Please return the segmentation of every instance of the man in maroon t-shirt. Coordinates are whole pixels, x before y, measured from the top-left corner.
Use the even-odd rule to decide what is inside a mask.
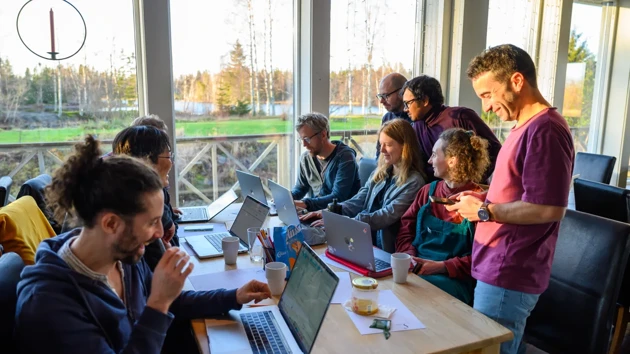
[[[523,353],[525,349],[521,342],[527,318],[537,302],[540,295],[548,286],[560,221],[564,216],[568,198],[574,157],[573,140],[566,121],[543,97],[537,87],[535,66],[531,58],[524,50],[512,45],[500,45],[486,50],[471,61],[467,73],[485,111],[493,111],[504,121],[516,122],[499,153],[494,173],[487,196],[465,192],[460,194],[458,203],[447,208],[472,221],[478,221],[473,246],[471,275],[478,280],[474,296],[474,308],[508,328],[514,333],[514,340],[501,344],[501,353]]]
[[[426,161],[432,154],[432,150],[440,135],[443,131],[453,128],[460,128],[473,131],[479,136],[485,139],[489,142],[488,150],[490,158],[490,165],[484,174],[482,181],[485,183],[494,171],[496,158],[501,146],[499,141],[492,131],[484,122],[474,110],[464,107],[453,107],[445,106],[441,86],[438,80],[426,75],[421,75],[406,82],[401,90],[403,101],[404,111],[408,113],[417,136]],[[425,163],[425,172],[431,182],[435,178],[432,164]]]

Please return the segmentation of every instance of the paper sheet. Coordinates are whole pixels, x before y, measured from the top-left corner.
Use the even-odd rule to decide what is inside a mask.
[[[205,235],[214,233],[223,232],[229,231],[224,223],[195,223],[193,224],[180,224],[177,230],[178,237],[183,238],[191,236]],[[208,231],[185,231],[186,227],[193,226],[204,226],[207,225],[212,225],[214,230]]]
[[[390,318],[392,325],[390,332],[411,330],[418,329],[422,329],[426,328],[400,300],[395,296],[391,290],[381,290],[379,294],[379,303],[397,309]],[[372,334],[382,334],[384,330],[369,327],[372,323],[375,317],[369,316],[361,316],[351,311],[345,310],[359,331],[361,335]]]
[[[195,290],[200,291],[214,290],[222,288],[231,289],[237,288],[242,286],[253,279],[267,283],[265,272],[262,268],[247,268],[245,269],[239,269],[194,276],[190,276],[189,279]]]
[[[350,268],[329,258],[323,253],[318,256],[325,262],[325,263],[336,267],[357,275],[363,276]]]
[[[331,304],[343,304],[347,300],[351,298],[352,291],[351,280],[348,272],[335,272],[339,279],[339,282],[335,292],[331,301]]]

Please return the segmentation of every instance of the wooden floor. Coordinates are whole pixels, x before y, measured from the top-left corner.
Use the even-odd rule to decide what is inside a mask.
[[[621,351],[622,354],[630,354],[630,327],[628,327],[622,346]],[[547,353],[531,345],[528,345],[527,348],[526,354],[545,354]]]

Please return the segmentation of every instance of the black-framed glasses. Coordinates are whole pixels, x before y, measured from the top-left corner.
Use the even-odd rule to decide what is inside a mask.
[[[175,158],[175,155],[172,153],[171,152],[170,156],[158,156],[158,158],[166,158],[171,160],[171,162],[174,162]]]
[[[376,98],[380,100],[382,99],[386,99],[392,94],[402,89],[402,87],[388,93],[382,94],[378,94],[377,93]]]
[[[403,101],[403,104],[405,109],[409,109],[409,104],[413,102],[418,100],[419,99],[415,98],[407,101]]]
[[[323,131],[318,131],[318,132],[309,137],[305,137],[303,138],[301,137],[297,138],[297,142],[300,143],[305,142],[306,144],[310,144],[312,138],[316,136],[317,135]]]

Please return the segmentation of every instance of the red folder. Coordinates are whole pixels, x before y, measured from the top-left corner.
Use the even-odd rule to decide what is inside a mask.
[[[364,276],[368,276],[374,278],[380,278],[388,276],[392,274],[392,270],[391,268],[378,272],[369,270],[332,254],[326,249],[325,253],[327,257],[343,265]]]

